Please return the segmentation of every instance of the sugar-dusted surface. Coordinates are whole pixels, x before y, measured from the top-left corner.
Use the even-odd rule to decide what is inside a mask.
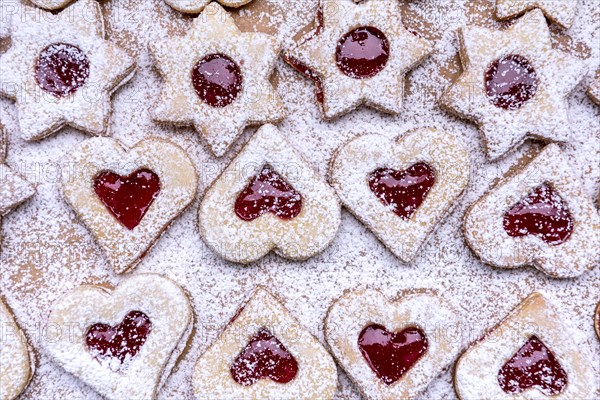
[[[279,126],[283,133],[324,176],[335,149],[360,133],[375,132],[391,139],[413,127],[434,126],[455,132],[468,148],[474,164],[472,179],[463,199],[437,229],[412,265],[403,267],[365,227],[344,211],[341,228],[332,245],[321,255],[304,262],[290,262],[273,254],[246,268],[224,262],[201,241],[195,227],[198,201],[168,230],[135,272],[159,272],[172,278],[188,290],[195,306],[196,330],[191,346],[159,395],[159,399],[192,398],[191,374],[196,360],[226,324],[255,285],[262,284],[280,296],[291,313],[318,338],[323,341],[323,319],[331,302],[349,288],[379,287],[390,298],[404,288],[425,287],[439,290],[465,319],[464,333],[471,341],[503,317],[534,289],[544,289],[560,307],[561,317],[576,333],[576,341],[589,348],[596,366],[600,361],[600,343],[594,333],[592,315],[599,299],[600,271],[596,269],[574,280],[553,280],[532,268],[504,272],[480,263],[464,245],[460,222],[467,206],[480,197],[526,150],[537,145],[529,141],[496,163],[486,161],[477,127],[442,112],[434,102],[457,74],[455,30],[468,22],[497,28],[501,25],[492,21],[493,2],[481,0],[437,2],[432,0],[404,2],[405,25],[434,41],[435,53],[408,76],[409,88],[402,113],[394,118],[363,108],[331,122],[323,122],[314,98],[314,84],[302,78],[281,60],[278,64],[278,89],[291,115]],[[10,134],[9,164],[38,184],[38,194],[3,220],[0,288],[39,354],[39,369],[23,398],[48,398],[99,399],[92,391],[52,362],[39,343],[53,302],[65,292],[82,283],[117,283],[123,279],[113,274],[92,237],[61,198],[56,177],[72,147],[86,139],[86,134],[68,129],[40,143],[27,144],[20,139],[14,103],[2,99],[0,115]],[[163,1],[114,0],[102,2],[109,38],[137,56],[138,74],[115,95],[111,132],[128,147],[151,134],[175,141],[190,153],[201,175],[202,193],[249,137],[249,131],[224,159],[214,159],[193,130],[163,127],[152,122],[149,111],[159,93],[160,81],[148,54],[147,44],[170,33],[183,34],[190,28],[191,20],[168,7]],[[600,182],[600,109],[584,94],[592,78],[588,76],[569,98],[574,141],[563,147],[577,173],[582,175],[585,193],[597,199]],[[265,1],[257,0],[240,10],[236,22],[244,29],[259,28],[273,33],[281,25],[276,35],[288,47],[294,33],[314,20],[316,1],[282,1],[272,0],[263,8]],[[560,41],[560,47],[578,49],[581,42],[592,52],[586,62],[592,71],[599,63],[600,11],[595,0],[582,0],[573,26],[568,32],[575,41]],[[431,384],[421,399],[455,399],[449,370]],[[337,399],[359,399],[357,391],[342,372]],[[0,5],[11,4],[13,0],[0,0]]]

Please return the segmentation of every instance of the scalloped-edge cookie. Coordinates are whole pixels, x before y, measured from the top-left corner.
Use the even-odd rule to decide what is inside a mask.
[[[570,28],[575,18],[578,0],[496,0],[496,15],[500,20],[509,19],[517,16],[534,9],[539,8],[548,19],[554,22],[563,28]]]
[[[351,140],[339,149],[330,164],[329,179],[345,207],[369,228],[389,250],[404,262],[410,262],[416,257],[421,246],[468,186],[470,171],[470,159],[467,151],[453,134],[432,128],[414,129],[394,141],[378,134],[367,134]]]
[[[531,264],[548,275],[561,278],[576,277],[591,269],[597,264],[600,245],[596,239],[600,233],[600,218],[592,200],[585,192],[578,174],[571,166],[571,162],[557,144],[549,144],[527,165],[520,166],[500,180],[497,184],[467,210],[464,220],[463,230],[468,245],[483,262],[502,268],[515,268]]]
[[[65,369],[108,399],[114,400],[131,399],[155,399],[158,391],[163,386],[185,347],[193,327],[193,316],[191,304],[184,290],[171,280],[156,274],[139,274],[127,278],[111,291],[102,286],[90,285],[81,286],[64,295],[54,304],[47,325],[55,327],[58,334],[47,339],[45,346],[52,357]]]
[[[80,0],[59,13],[55,14],[23,5],[12,19],[11,48],[0,57],[0,93],[16,101],[21,136],[25,141],[40,140],[56,132],[65,126],[70,126],[95,136],[107,136],[111,109],[111,95],[131,78],[135,71],[135,61],[124,50],[105,39],[104,20],[98,2],[93,0]]]
[[[247,302],[238,311],[216,340],[197,361],[192,378],[193,389],[195,397],[200,400],[231,400],[246,399],[251,400],[324,400],[333,399],[337,389],[337,369],[334,361],[321,343],[300,325],[279,300],[263,287],[258,287]]]
[[[193,14],[202,12],[207,5],[211,3],[211,0],[165,0],[165,2],[174,9],[180,12]],[[220,4],[226,7],[230,7],[237,8],[247,4],[253,0],[217,0]]]
[[[286,51],[284,58],[294,69],[315,81],[317,86],[316,97],[324,118],[331,119],[347,113],[363,104],[393,115],[400,113],[403,105],[405,78],[406,74],[422,62],[434,50],[429,42],[414,35],[404,28],[402,23],[400,5],[397,0],[382,0],[361,2],[350,0],[329,0],[321,2],[320,9],[317,15],[317,29],[303,39],[300,44]]]
[[[6,128],[0,123],[0,219],[11,211],[16,207],[34,195],[36,191],[34,186],[26,180],[17,172],[5,163],[8,143]]]
[[[458,354],[461,348],[460,319],[456,312],[440,296],[433,292],[411,293],[390,301],[378,290],[368,289],[348,292],[332,304],[325,320],[325,336],[334,356],[359,389],[366,399],[381,400],[413,399],[423,392],[430,382],[443,372]]]
[[[595,399],[595,383],[594,367],[591,362],[591,353],[584,343],[577,341],[578,335],[573,332],[565,317],[541,293],[532,293],[501,322],[481,339],[470,346],[459,359],[455,367],[454,383],[457,394],[461,400],[547,400]]]
[[[464,27],[459,31],[460,57],[464,71],[440,98],[440,105],[449,111],[465,119],[473,120],[480,128],[488,158],[496,159],[515,148],[528,138],[567,143],[573,136],[569,119],[568,96],[587,74],[587,67],[584,61],[552,47],[550,31],[543,14],[538,8],[527,13],[507,29],[502,31],[473,26]]]
[[[116,273],[123,273],[133,268],[150,249],[175,218],[181,214],[195,198],[198,182],[195,166],[185,151],[176,144],[162,139],[150,138],[140,141],[132,149],[126,149],[116,140],[108,138],[92,138],[78,145],[71,153],[69,160],[72,169],[62,176],[61,187],[64,198],[95,237]]]
[[[215,156],[221,157],[247,126],[280,121],[285,115],[284,104],[269,80],[273,72],[281,47],[276,38],[267,34],[255,32],[241,32],[230,14],[214,1],[194,20],[188,32],[182,37],[170,37],[152,42],[149,48],[163,81],[160,95],[152,111],[153,117],[156,121],[178,125],[193,126],[202,136]]]
[[[206,244],[217,253],[227,260],[240,263],[247,263],[258,260],[274,249],[277,254],[290,259],[303,260],[318,254],[329,245],[336,235],[341,219],[341,207],[334,191],[320,175],[311,167],[274,126],[266,125],[259,129],[237,156],[206,191],[199,207],[199,231]]]
[[[35,369],[35,360],[26,337],[17,324],[14,317],[9,309],[0,298],[0,400],[13,400],[23,392],[33,377]]]

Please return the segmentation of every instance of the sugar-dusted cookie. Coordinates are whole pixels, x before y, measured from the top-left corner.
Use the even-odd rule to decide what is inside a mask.
[[[332,399],[337,389],[337,370],[333,359],[317,339],[302,327],[277,298],[260,286],[235,315],[218,338],[198,360],[193,373],[192,381],[195,397],[200,400],[234,400],[243,399],[266,400],[323,400]]]
[[[480,27],[470,26],[460,30],[460,55],[464,71],[458,79],[445,91],[440,100],[442,106],[462,117],[476,122],[482,132],[488,157],[493,160],[511,150],[530,137],[550,141],[568,141],[572,136],[568,115],[567,96],[584,77],[587,70],[586,64],[581,60],[561,51],[552,48],[550,32],[542,12],[538,8],[526,14],[505,31],[498,31]]]
[[[594,102],[600,106],[600,78],[596,78],[595,80],[589,88],[588,93],[590,97]]]
[[[329,175],[330,181],[344,205],[360,220],[402,261],[409,262],[415,258],[420,247],[464,191],[469,181],[470,162],[468,153],[453,134],[430,128],[425,128],[412,131],[394,141],[377,134],[367,134],[354,139],[340,148],[331,163]]]
[[[569,28],[572,24],[575,18],[578,0],[496,0],[496,16],[500,19],[507,19],[512,18],[534,9],[539,8],[548,19],[554,22],[563,28]]]
[[[247,125],[280,121],[285,115],[282,101],[269,81],[280,50],[280,45],[275,38],[263,33],[242,33],[236,25],[231,15],[217,3],[213,2],[205,8],[201,15],[194,19],[190,30],[185,36],[168,38],[151,43],[150,49],[163,80],[163,86],[157,103],[153,110],[154,120],[180,125],[193,125],[203,136],[215,156],[222,156]]]
[[[597,336],[600,338],[600,302],[599,302],[595,310],[594,319],[594,325]]]
[[[5,215],[17,206],[35,194],[35,189],[33,185],[27,181],[5,163],[6,159],[7,145],[7,134],[4,126],[0,124],[0,218]]]
[[[193,317],[191,304],[183,289],[171,280],[155,274],[138,274],[128,278],[112,290],[92,285],[81,286],[66,294],[56,302],[49,317],[48,326],[53,326],[60,335],[49,337],[46,343],[47,350],[64,369],[77,377],[108,399],[152,399],[165,382],[187,342],[193,326]]]
[[[409,294],[394,301],[389,301],[381,292],[374,290],[361,290],[347,293],[332,304],[325,321],[325,331],[326,339],[336,359],[356,384],[366,399],[391,400],[415,398],[449,365],[458,354],[461,347],[461,339],[459,333],[460,320],[455,311],[436,293],[426,292]]]
[[[0,298],[0,400],[12,400],[19,396],[27,386],[34,374],[35,364],[33,356],[25,336],[18,326],[11,312]]]
[[[600,244],[596,239],[600,234],[600,218],[592,200],[586,194],[579,177],[567,157],[556,144],[549,144],[526,166],[520,166],[502,179],[466,212],[463,228],[467,243],[482,261],[500,268],[514,268],[531,264],[548,275],[562,278],[579,276],[597,264]]]
[[[198,13],[202,12],[207,5],[212,1],[210,0],[164,0],[167,4],[178,11],[185,13]],[[251,2],[253,0],[216,0],[222,5],[228,7],[240,7]]]
[[[500,400],[523,399],[550,400],[595,399],[595,377],[590,352],[583,343],[579,343],[567,320],[548,300],[538,293],[533,293],[518,306],[515,310],[484,337],[475,343],[461,356],[456,365],[454,381],[456,391],[461,400]]]
[[[273,249],[283,257],[300,260],[314,256],[328,246],[335,236],[340,223],[341,213],[339,202],[333,190],[272,125],[265,125],[259,129],[250,141],[207,190],[199,207],[199,231],[207,245],[224,258],[232,262],[248,263],[259,259]]]
[[[309,34],[298,46],[287,51],[284,58],[292,67],[315,81],[317,86],[317,100],[321,107],[324,118],[330,119],[347,113],[362,104],[375,108],[387,113],[398,114],[402,109],[405,79],[405,75],[428,56],[434,50],[429,43],[407,31],[402,24],[399,1],[391,0],[368,1],[359,3],[352,0],[323,1],[317,19],[317,27],[315,32]]]
[[[94,135],[106,135],[111,108],[111,95],[119,87],[129,80],[135,69],[135,62],[126,52],[104,38],[104,22],[98,2],[93,0],[80,0],[57,15],[23,5],[18,15],[13,16],[11,48],[0,57],[0,94],[16,100],[21,136],[26,140],[41,140],[67,125]]]
[[[65,198],[94,236],[105,253],[116,273],[124,273],[135,266],[176,217],[183,212],[196,196],[198,178],[193,163],[184,150],[171,142],[156,138],[143,140],[127,151],[118,141],[108,138],[93,138],[82,143],[72,152],[69,160],[72,170],[62,176],[62,191]]]

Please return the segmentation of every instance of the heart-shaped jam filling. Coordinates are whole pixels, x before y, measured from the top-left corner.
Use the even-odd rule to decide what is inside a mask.
[[[288,383],[296,377],[298,370],[298,364],[296,360],[287,350],[283,344],[266,329],[262,328],[249,342],[232,364],[230,370],[232,378],[238,383],[244,386],[249,386],[261,379],[269,378],[275,382],[282,384]]]
[[[352,78],[359,79],[365,79],[373,77],[384,69],[389,59],[389,44],[385,34],[375,27],[359,27],[347,33],[339,40],[336,50],[336,62],[339,69],[346,75]]]
[[[488,68],[485,74],[485,85],[486,93],[490,101],[497,107],[509,110],[515,110],[521,108],[524,104],[535,96],[538,84],[537,75],[531,63],[526,58],[519,55],[507,55],[493,62]]]
[[[192,70],[192,84],[197,94],[204,102],[213,107],[224,107],[232,103],[238,96],[242,89],[243,79],[241,71],[238,65],[230,58],[221,54],[209,54],[195,64]]]
[[[358,340],[358,345],[361,352],[368,364],[380,380],[386,384],[391,385],[403,376],[425,353],[428,347],[428,342],[425,334],[419,327],[408,327],[399,332],[389,332],[383,325],[373,324],[364,328],[360,334]]]
[[[278,217],[284,220],[290,220],[298,216],[302,209],[302,196],[296,190],[268,165],[265,165],[259,174],[252,178],[250,183],[239,195],[236,200],[234,207],[235,212],[238,217],[245,221],[252,221],[267,212],[271,212]]]
[[[89,76],[89,60],[83,51],[76,46],[64,43],[57,43],[50,45],[41,51],[37,59],[35,67],[35,77],[38,84],[42,89],[56,97],[64,97],[75,92],[79,88],[85,84]]]
[[[383,204],[392,208],[393,212],[403,219],[408,220],[423,202],[435,182],[435,175],[433,169],[425,163],[420,162],[404,170],[397,170],[389,168],[380,168],[371,173],[369,177],[369,186],[371,190]]]
[[[145,343],[152,330],[152,323],[147,315],[139,311],[131,311],[124,318],[122,322],[113,327],[106,324],[96,324],[91,326],[86,333],[86,343],[89,351],[97,360],[104,364],[106,362],[110,369],[114,371],[120,371],[127,365],[127,361],[133,358],[140,350]]]
[[[112,214],[126,227],[131,230],[135,228],[140,222],[153,202],[160,192],[160,179],[153,171],[146,169],[140,169],[125,177],[110,171],[106,171],[99,174],[94,181],[94,189],[99,198]]]
[[[553,396],[559,394],[567,384],[567,374],[551,351],[547,348],[539,338],[532,336],[504,365],[498,373],[498,381],[503,391],[513,394],[520,393],[528,389],[534,388],[537,389],[547,396]]]
[[[538,236],[545,242],[551,245],[558,245],[565,242],[569,237],[573,230],[573,221],[567,206],[558,193],[548,184],[543,184],[535,189],[525,198],[510,208],[505,214],[503,221],[503,225],[506,232],[512,237],[520,237],[528,235],[534,235]]]

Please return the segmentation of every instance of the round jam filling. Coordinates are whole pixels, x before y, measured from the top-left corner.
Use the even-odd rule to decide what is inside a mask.
[[[64,43],[58,43],[50,45],[40,52],[35,65],[35,77],[38,84],[42,89],[56,97],[64,97],[73,93],[79,88],[85,84],[89,76],[89,60],[83,51],[76,46]]]
[[[241,71],[237,64],[230,58],[221,54],[210,54],[205,57],[196,63],[192,70],[192,83],[197,94],[204,102],[213,107],[224,107],[232,103],[238,96],[242,89],[243,81]]]
[[[524,104],[535,96],[537,89],[538,81],[536,72],[531,63],[525,58],[519,55],[508,55],[493,62],[488,68],[485,75],[485,87],[486,93],[491,102],[497,107],[509,110],[515,110],[521,108]]]
[[[372,27],[359,27],[347,33],[339,40],[336,51],[336,62],[339,69],[347,76],[357,79],[365,79],[373,77],[383,70],[387,63],[389,58],[389,43],[383,32],[376,28]]]

